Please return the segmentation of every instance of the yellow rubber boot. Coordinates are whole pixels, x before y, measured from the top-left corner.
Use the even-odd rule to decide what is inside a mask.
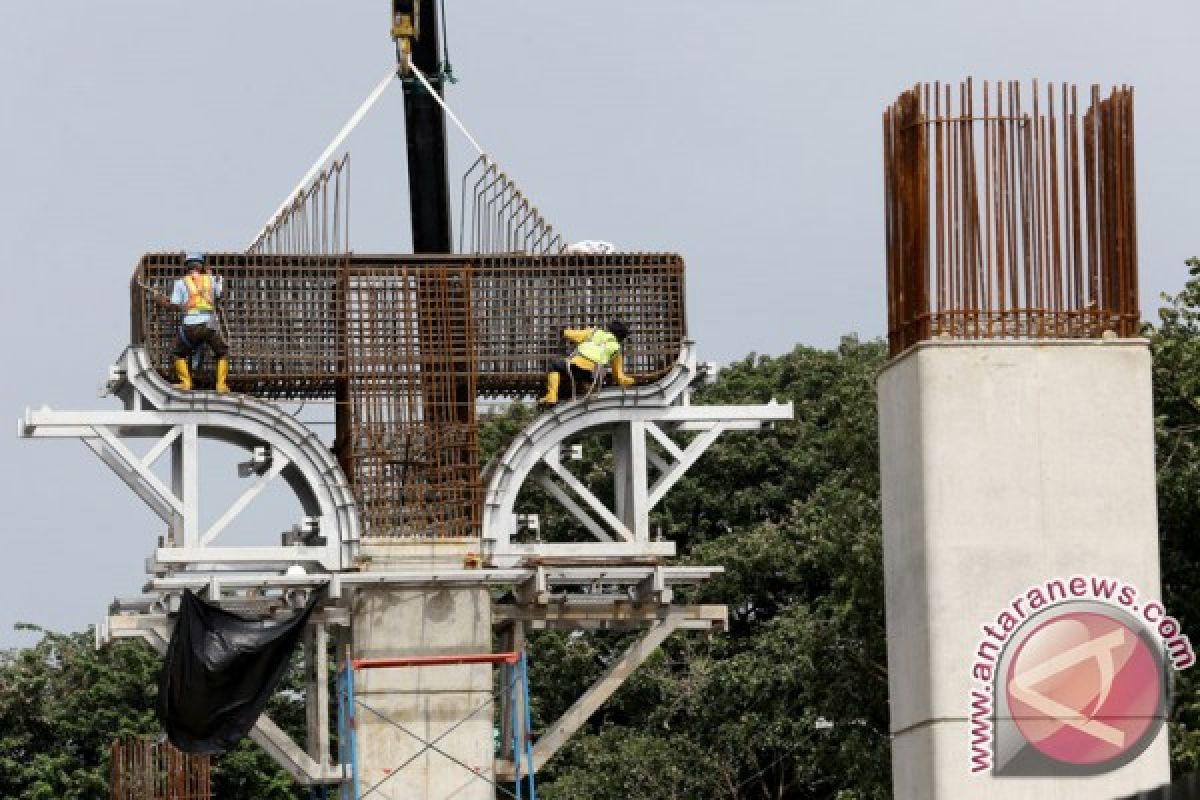
[[[229,393],[230,390],[227,384],[227,380],[229,371],[229,363],[227,358],[222,358],[217,361],[216,368],[216,374],[215,389],[217,393]]]
[[[192,381],[187,360],[181,358],[174,361],[174,366],[179,382],[172,385],[177,389],[187,391],[192,389]]]
[[[538,404],[542,406],[552,406],[558,403],[558,394],[561,378],[560,372],[554,371],[547,374],[547,390],[545,395],[539,399]]]

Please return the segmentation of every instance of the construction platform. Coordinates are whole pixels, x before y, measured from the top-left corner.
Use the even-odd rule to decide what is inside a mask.
[[[231,347],[233,393],[176,389],[169,381],[179,314],[161,310],[155,300],[182,272],[182,255],[143,257],[132,280],[131,343],[108,372],[103,392],[120,400],[119,411],[27,410],[18,435],[30,438],[80,438],[166,526],[149,558],[141,596],[117,598],[97,632],[98,643],[138,637],[165,651],[181,595],[188,589],[225,609],[284,618],[318,597],[304,641],[308,676],[308,735],[303,749],[263,715],[251,735],[302,784],[343,783],[351,767],[330,751],[328,660],[459,657],[465,653],[522,651],[526,631],[545,629],[640,631],[603,677],[533,744],[529,763],[535,772],[673,630],[722,631],[726,625],[726,607],[676,604],[676,591],[718,575],[721,566],[671,566],[675,544],[651,536],[649,513],[723,432],[751,430],[792,418],[792,404],[709,406],[692,404],[692,389],[715,378],[715,367],[699,363],[686,331],[682,258],[671,255],[482,256],[464,257],[209,255],[208,264],[225,280],[220,322]],[[623,349],[634,387],[589,389],[537,416],[484,466],[480,465],[478,400],[524,396],[540,391],[548,362],[565,354],[561,331],[620,317],[632,332]],[[475,720],[457,735],[482,779],[491,783],[516,770],[512,743],[532,738],[521,709],[506,701],[501,710],[506,744],[492,763],[489,724]],[[247,458],[237,469],[248,485],[212,522],[201,523],[200,496],[207,496],[201,441],[237,447]],[[226,543],[231,526],[269,487],[283,483],[304,512],[254,543]],[[421,691],[374,676],[354,678],[392,725],[397,715],[431,724]],[[568,466],[583,441],[611,450],[612,492],[595,492]],[[570,531],[547,531],[521,505],[523,488],[537,485],[566,513]],[[487,663],[452,678],[463,685],[439,698],[466,713],[473,699],[493,685]],[[323,438],[280,405],[291,402],[332,403],[333,436]],[[390,745],[372,769],[384,776]],[[196,385],[208,379],[201,364]]]

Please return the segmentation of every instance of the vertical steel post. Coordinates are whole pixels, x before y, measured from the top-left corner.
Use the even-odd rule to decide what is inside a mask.
[[[526,738],[523,725],[514,715],[520,704],[520,686],[522,674],[519,668],[511,669],[510,698],[509,707],[514,714],[511,724],[514,773],[514,790],[518,800],[522,800],[521,758],[524,751],[521,745],[522,738]]]
[[[530,800],[536,800],[536,793],[535,770],[531,729],[531,717],[527,653],[522,649],[520,659],[520,667],[521,685],[523,697],[524,725],[523,724],[524,751],[527,762],[527,766],[530,794]]]
[[[339,800],[347,800],[350,789],[345,773],[345,765],[347,764],[348,736],[346,722],[345,697],[344,691],[345,669],[339,667],[336,681],[338,742],[338,765],[343,771],[343,780],[339,787]]]
[[[355,706],[354,689],[354,673],[353,662],[348,654],[344,670],[346,683],[347,726],[349,733],[349,745],[350,755],[352,796],[353,800],[361,800],[361,791],[359,783],[359,777],[356,734],[357,730],[357,714]]]

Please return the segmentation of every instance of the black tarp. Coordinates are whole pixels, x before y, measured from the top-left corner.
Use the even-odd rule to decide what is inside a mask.
[[[249,732],[288,667],[289,657],[316,602],[315,596],[303,611],[284,621],[247,619],[207,603],[186,590],[162,670],[159,686],[158,716],[171,742],[184,752],[218,754],[228,750]]]

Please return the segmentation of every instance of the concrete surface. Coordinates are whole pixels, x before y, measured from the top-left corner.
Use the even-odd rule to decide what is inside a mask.
[[[1165,731],[1133,762],[1098,778],[1015,778],[970,773],[969,692],[974,685],[971,672],[985,624],[993,623],[1015,596],[1049,579],[1096,575],[1116,578],[1139,588],[1142,598],[1160,598],[1150,353],[1143,339],[1070,342],[928,342],[890,362],[878,379],[890,694],[895,798],[902,800],[978,798],[1104,798],[1132,794],[1170,781]]]
[[[495,707],[487,701],[493,690],[493,666],[483,665],[390,668],[357,671],[355,687],[356,699],[366,706],[357,708],[360,787],[363,794],[383,781],[370,797],[380,800],[492,800],[495,796],[493,735]],[[486,588],[392,589],[362,588],[356,592],[352,613],[354,658],[377,658],[492,653],[491,599]],[[468,545],[399,545],[363,548],[374,569],[461,566]],[[444,735],[435,745],[447,755],[428,750],[416,737],[430,741]]]

